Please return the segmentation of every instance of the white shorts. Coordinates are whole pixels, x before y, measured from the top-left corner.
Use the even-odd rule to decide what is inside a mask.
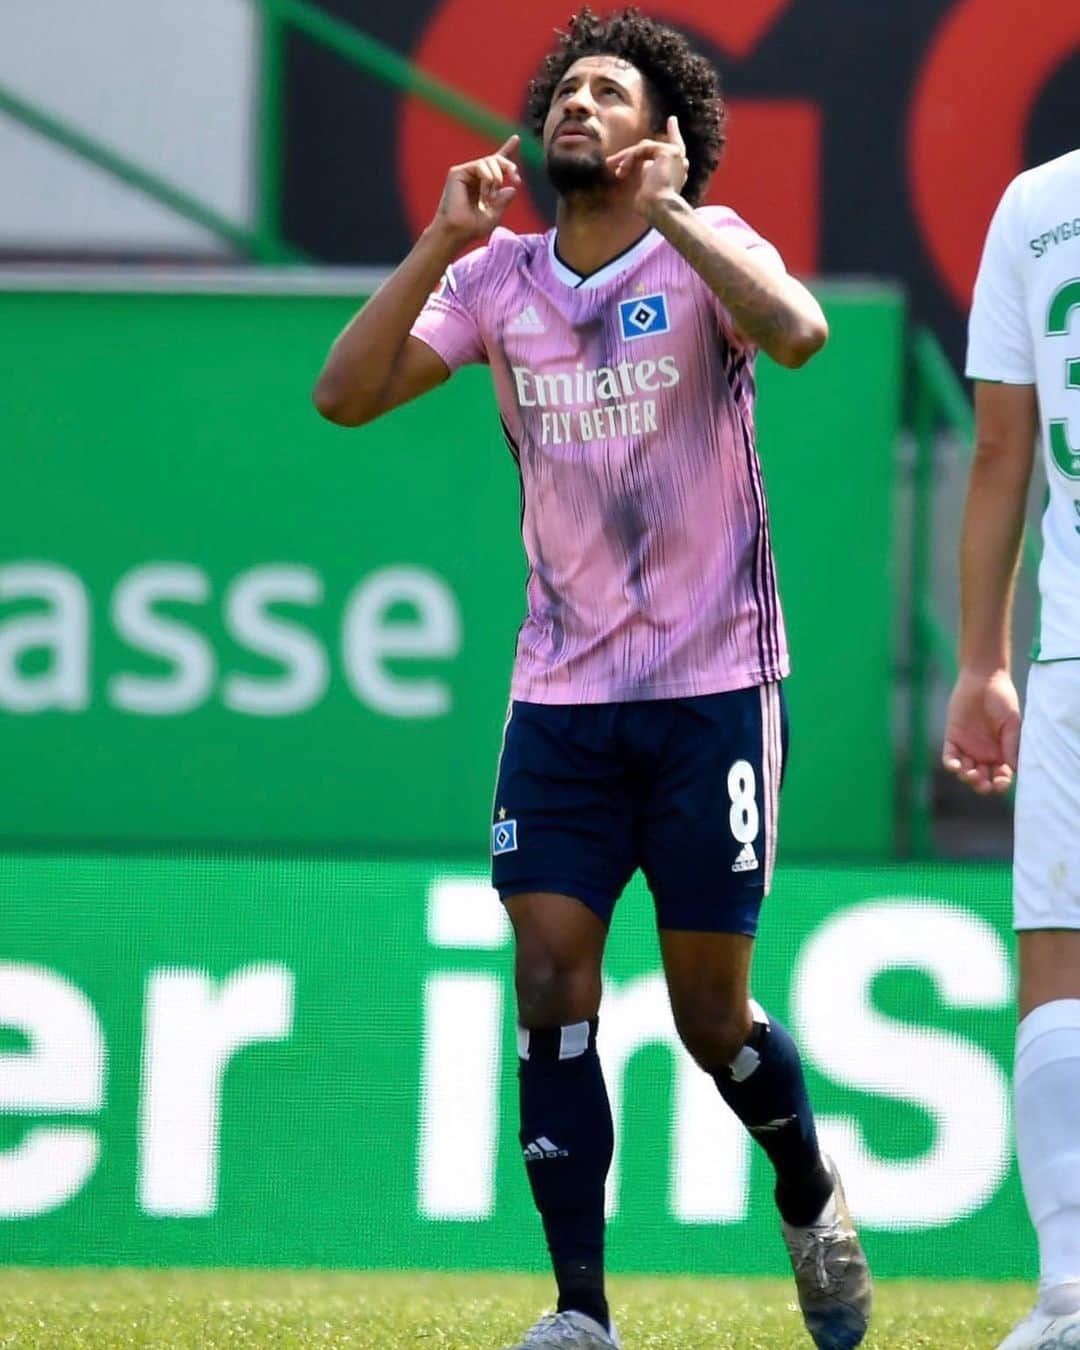
[[[1031,665],[1021,737],[1015,807],[1014,864],[1014,925],[1017,930],[1057,928],[1080,929],[1080,659]]]

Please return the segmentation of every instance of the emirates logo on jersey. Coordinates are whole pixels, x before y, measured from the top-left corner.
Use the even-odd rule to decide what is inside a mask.
[[[588,369],[580,362],[573,371],[538,373],[526,366],[513,366],[512,371],[520,407],[571,407],[616,401],[675,387],[682,378],[674,355],[664,355],[658,358]]]
[[[655,358],[590,369],[580,363],[571,371],[540,373],[525,366],[511,367],[519,406],[524,416],[532,409],[544,409],[536,415],[540,445],[577,444],[651,434],[658,430],[658,405],[656,397],[641,397],[676,387],[682,378],[675,356],[667,354]],[[655,323],[643,312],[638,316],[641,323]],[[644,305],[644,300],[626,303]]]

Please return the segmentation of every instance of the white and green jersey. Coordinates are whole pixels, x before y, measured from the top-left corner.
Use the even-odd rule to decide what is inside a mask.
[[[1041,629],[1034,659],[1043,661],[1080,658],[1080,153],[1079,149],[1017,176],[1005,191],[990,225],[976,284],[970,320],[966,374],[977,380],[1036,385],[1049,493],[1042,525],[1044,550],[1038,578],[1042,603]]]

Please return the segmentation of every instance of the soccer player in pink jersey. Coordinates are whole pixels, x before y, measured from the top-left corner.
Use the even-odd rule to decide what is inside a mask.
[[[585,10],[573,18],[530,88],[530,112],[558,198],[555,230],[519,237],[499,225],[521,182],[513,136],[495,153],[452,168],[433,220],[404,261],[336,340],[314,391],[320,413],[338,423],[357,427],[442,383],[462,363],[488,363],[507,445],[522,477],[522,533],[529,566],[527,613],[519,634],[491,828],[493,877],[514,929],[519,1030],[520,1142],[558,1283],[558,1307],[531,1327],[515,1350],[618,1346],[604,1290],[604,1185],[613,1150],[612,1119],[597,1051],[602,955],[614,904],[639,866],[652,892],[674,1018],[684,1044],[773,1162],[776,1199],[806,1324],[816,1346],[840,1350],[864,1339],[872,1300],[869,1273],[833,1164],[821,1154],[797,1050],[788,1032],[750,998],[749,973],[758,915],[771,878],[787,734],[781,683],[789,668],[753,426],[754,359],[759,349],[789,368],[803,365],[827,339],[818,303],[785,269],[777,252],[728,208],[697,207],[724,144],[724,110],[715,71],[679,34],[630,9],[602,19]]]

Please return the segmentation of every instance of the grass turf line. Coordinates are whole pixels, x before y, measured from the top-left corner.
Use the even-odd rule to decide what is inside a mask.
[[[121,1347],[159,1347],[163,1350],[236,1350],[241,1346],[363,1350],[495,1350],[512,1343],[551,1301],[552,1281],[539,1276],[267,1271],[0,1270],[0,1349],[11,1350],[116,1350]],[[803,1350],[812,1345],[802,1326],[790,1281],[611,1277],[610,1298],[626,1350]],[[967,1282],[879,1281],[867,1350],[989,1350],[1030,1306],[1031,1286]]]

